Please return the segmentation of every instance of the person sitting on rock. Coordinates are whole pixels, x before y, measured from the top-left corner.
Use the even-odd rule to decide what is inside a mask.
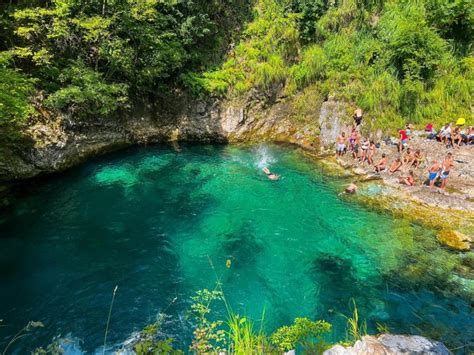
[[[415,184],[414,174],[412,170],[410,170],[408,176],[403,176],[399,177],[399,183],[404,184],[408,186],[414,186]]]
[[[417,149],[413,157],[413,161],[412,166],[416,168],[418,168],[422,162],[423,160],[423,155],[420,150],[421,149]]]
[[[402,166],[402,162],[400,158],[401,157],[397,157],[396,159],[391,165],[389,170],[389,174],[392,175],[396,172],[399,171]]]
[[[386,169],[387,162],[387,158],[385,153],[383,153],[382,156],[381,160],[374,166],[374,169],[376,173],[379,173]]]
[[[264,167],[262,170],[270,180],[279,180],[280,176],[280,175],[275,174],[270,171],[268,167]]]
[[[411,149],[412,148],[407,148],[407,150],[404,156],[403,157],[403,163],[408,164],[409,164],[413,163],[414,159],[414,155]]]
[[[454,149],[460,149],[460,145],[462,142],[463,137],[462,139],[461,131],[460,127],[455,127],[451,137],[451,143]]]
[[[438,140],[445,144],[449,143],[449,141],[451,137],[451,124],[446,124],[440,131],[438,135]]]
[[[429,170],[428,169],[429,176],[428,174],[429,186],[432,187],[433,187],[440,172],[440,165],[437,160],[433,160],[432,164]]]

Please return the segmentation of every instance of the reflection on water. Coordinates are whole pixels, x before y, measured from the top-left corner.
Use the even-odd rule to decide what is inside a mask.
[[[185,347],[190,335],[190,325],[186,317],[190,297],[197,289],[214,287],[217,276],[222,281],[226,296],[235,311],[259,319],[264,308],[267,330],[271,331],[299,316],[325,319],[334,325],[331,341],[345,338],[345,318],[354,299],[371,332],[375,332],[377,323],[387,326],[392,332],[422,334],[441,340],[465,353],[474,336],[473,297],[467,290],[469,267],[461,263],[461,257],[440,248],[432,232],[420,226],[364,209],[337,196],[345,182],[324,177],[319,167],[294,150],[273,146],[247,148],[204,146],[182,147],[180,152],[159,146],[131,150],[101,158],[40,185],[32,195],[19,200],[0,222],[0,272],[2,283],[0,298],[0,316],[6,326],[0,329],[0,347],[29,320],[41,320],[46,326],[18,343],[15,349],[19,353],[47,343],[57,334],[73,337],[68,352],[100,350],[112,291],[115,285],[119,285],[108,337],[110,345],[119,344],[150,322],[164,309],[171,317],[163,330]],[[277,182],[268,181],[261,171],[262,166],[269,166],[285,178]],[[467,268],[466,273],[457,275],[454,271]],[[225,267],[228,259],[232,260],[231,268]]]

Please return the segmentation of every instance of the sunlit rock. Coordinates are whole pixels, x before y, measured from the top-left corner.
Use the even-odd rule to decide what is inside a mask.
[[[427,355],[429,354],[446,355],[451,354],[447,348],[442,343],[431,340],[421,336],[410,336],[398,335],[384,334],[378,337],[370,336],[365,336],[351,347],[346,348],[340,345],[336,345],[322,354],[327,355],[350,355],[375,354],[379,355],[412,354],[412,355],[421,354]]]
[[[457,231],[451,230],[443,230],[437,234],[437,238],[441,243],[449,247],[457,250],[464,251],[470,250],[472,241],[472,238]]]

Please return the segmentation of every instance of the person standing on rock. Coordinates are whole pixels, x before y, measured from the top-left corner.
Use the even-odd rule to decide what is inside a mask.
[[[340,156],[344,155],[345,149],[345,140],[346,142],[345,134],[343,131],[337,138],[336,156],[342,157]]]
[[[399,131],[400,137],[399,135],[399,139],[398,152],[401,153],[403,149],[407,146],[408,142],[408,136],[406,130],[403,129]]]
[[[428,178],[429,182],[429,188],[434,187],[436,180],[440,171],[440,165],[438,161],[437,160],[433,160],[432,164],[428,172],[429,174]]]
[[[359,132],[355,131],[355,138],[353,150],[352,154],[354,159],[358,159],[359,157],[359,152],[361,140],[361,136]]]
[[[349,147],[351,152],[355,151],[354,150],[354,147],[357,136],[357,132],[355,128],[352,128],[351,134],[349,138]]]
[[[354,112],[353,115],[354,120],[356,124],[356,126],[359,126],[361,124],[363,117],[363,113],[362,109],[358,107]]]
[[[451,168],[454,166],[453,158],[452,157],[452,153],[448,153],[442,164],[442,168],[441,170],[440,177],[442,181],[440,189],[444,190],[446,188]]]
[[[373,165],[373,158],[375,154],[376,148],[375,143],[372,141],[370,141],[369,150],[367,160],[369,165]]]
[[[368,138],[367,138],[362,142],[361,147],[361,154],[359,160],[360,163],[362,164],[367,160],[368,156],[368,151],[370,146],[370,142]]]

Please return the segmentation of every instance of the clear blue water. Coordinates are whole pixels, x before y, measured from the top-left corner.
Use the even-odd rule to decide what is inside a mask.
[[[8,343],[9,337],[31,320],[42,321],[45,325],[17,343],[12,350],[21,353],[49,343],[56,334],[74,339],[74,347],[88,353],[100,351],[113,288],[118,285],[108,339],[109,346],[121,343],[165,311],[170,317],[163,330],[177,339],[176,345],[186,348],[192,327],[186,314],[195,290],[214,287],[217,275],[221,278],[226,295],[235,311],[258,320],[265,308],[267,331],[292,322],[298,316],[327,320],[335,326],[329,340],[345,339],[345,315],[349,315],[352,298],[357,303],[361,317],[367,320],[370,331],[375,332],[377,322],[386,325],[392,332],[422,334],[444,341],[461,353],[467,353],[474,336],[473,297],[459,292],[451,281],[445,265],[457,261],[457,256],[439,247],[431,231],[407,221],[365,209],[338,193],[347,181],[326,177],[319,165],[297,150],[278,146],[257,147],[187,146],[177,152],[165,145],[130,149],[100,158],[59,175],[31,183],[29,188],[0,219],[0,320],[0,350]],[[270,182],[259,169],[266,164],[283,177],[280,181]],[[232,267],[226,268],[226,259],[232,259]]]

